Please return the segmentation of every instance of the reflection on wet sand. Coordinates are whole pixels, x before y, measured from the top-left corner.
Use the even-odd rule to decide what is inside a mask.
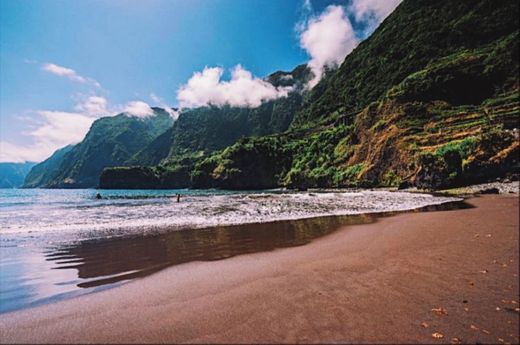
[[[343,225],[368,223],[376,220],[374,215],[359,215],[344,217],[326,217],[301,220],[219,227],[207,229],[176,231],[170,233],[154,236],[87,241],[50,248],[45,254],[46,260],[55,262],[55,269],[77,269],[80,280],[77,287],[87,288],[145,276],[169,266],[194,261],[204,261],[219,260],[238,255],[306,244],[315,238],[328,234]]]
[[[337,230],[340,226],[344,226],[374,222],[379,217],[395,214],[391,213],[324,217],[287,221],[218,227],[214,228],[176,231],[160,235],[140,237],[103,239],[57,246],[48,250],[45,254],[46,260],[54,262],[56,269],[77,269],[79,281],[76,287],[89,288],[145,276],[169,266],[194,261],[207,261],[223,259],[242,254],[273,250],[279,248],[303,245],[317,238]],[[471,207],[463,201],[429,206],[416,210],[416,212],[458,209]]]

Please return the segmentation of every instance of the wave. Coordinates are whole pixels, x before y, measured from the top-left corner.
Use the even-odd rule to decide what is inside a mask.
[[[60,238],[67,236],[78,239],[144,234],[176,230],[238,224],[257,223],[338,215],[347,215],[410,210],[430,205],[434,205],[461,200],[457,198],[434,196],[428,194],[381,191],[363,191],[290,193],[278,191],[232,194],[228,193],[216,194],[206,193],[183,194],[180,202],[176,202],[175,193],[168,197],[164,195],[146,195],[142,197],[134,195],[121,195],[96,201],[91,199],[90,194],[61,205],[36,201],[31,206],[0,209],[1,235],[16,235],[29,234],[32,238],[56,233]]]

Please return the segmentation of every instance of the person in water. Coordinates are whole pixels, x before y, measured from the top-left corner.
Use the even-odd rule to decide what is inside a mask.
[[[99,199],[97,200],[102,199],[102,197],[100,193],[97,193],[96,195],[96,199]]]
[[[177,202],[180,202],[180,196],[182,195],[178,194],[177,195]]]

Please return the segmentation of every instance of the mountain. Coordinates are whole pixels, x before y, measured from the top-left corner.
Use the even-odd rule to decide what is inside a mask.
[[[506,177],[518,178],[519,139],[518,134],[520,110],[518,68],[519,8],[516,0],[462,0],[458,1],[404,0],[369,38],[360,44],[345,60],[337,70],[331,72],[311,90],[303,94],[303,104],[296,111],[288,132],[248,138],[236,138],[237,142],[220,151],[210,153],[204,152],[189,162],[167,161],[137,178],[137,170],[118,173],[117,169],[104,171],[100,181],[102,186],[110,187],[116,179],[120,187],[127,178],[136,186],[143,183],[159,188],[172,183],[169,179],[175,179],[195,188],[213,187],[239,189],[280,187],[403,186],[413,185],[423,188],[442,188]],[[170,151],[170,156],[199,150],[201,141],[206,140],[203,132],[186,140],[182,139],[184,151]],[[216,124],[215,136],[224,135],[226,127]]]
[[[34,166],[29,172],[25,178],[23,185],[24,188],[33,188],[40,187],[52,179],[59,174],[60,170],[59,169],[63,161],[65,155],[73,149],[75,145],[68,145],[54,152],[49,158],[42,162]]]
[[[186,162],[192,162],[192,158],[222,149],[234,143],[240,138],[250,136],[259,136],[286,131],[290,125],[297,110],[301,109],[302,101],[301,93],[306,83],[311,77],[310,72],[304,64],[289,72],[278,71],[265,79],[275,86],[290,86],[294,90],[286,97],[266,102],[257,108],[235,107],[226,106],[222,107],[208,106],[182,112],[175,123],[163,109],[153,108],[155,115],[142,119],[122,114],[112,117],[107,117],[96,120],[82,142],[72,147],[67,147],[56,152],[50,158],[34,167],[25,181],[24,188],[83,188],[96,187],[103,168],[126,166],[154,166],[164,161],[168,161],[168,169],[159,171],[176,171],[180,162],[184,172]]]
[[[173,135],[173,126],[172,126],[158,136],[147,145],[136,153],[127,161],[125,165],[132,166],[142,165],[147,166],[151,166],[159,164],[162,160],[168,157],[172,143]]]
[[[302,94],[306,84],[312,76],[306,65],[301,65],[289,72],[277,71],[264,79],[274,86],[292,87],[292,91],[285,97],[263,102],[260,106],[255,108],[231,106],[206,106],[185,110],[180,113],[172,128],[162,134],[131,158],[126,165],[156,165],[163,161],[175,161],[180,157],[213,152],[231,145],[241,138],[251,136],[260,136],[287,131],[292,122],[296,112],[301,109],[303,102]]]
[[[127,165],[155,165],[160,164],[155,167],[108,168],[102,173],[103,178],[100,182],[100,188],[181,188],[191,185],[191,179],[190,174],[195,164],[201,157],[230,146],[242,138],[251,137],[258,137],[286,131],[292,122],[297,111],[301,109],[303,102],[303,96],[306,84],[312,77],[310,70],[306,65],[299,65],[290,72],[278,71],[268,76],[265,80],[275,86],[293,87],[288,96],[264,102],[257,108],[230,106],[208,106],[191,109],[181,112],[173,127],[137,154]]]
[[[293,87],[293,91],[286,97],[264,102],[257,108],[230,106],[209,106],[190,109],[181,113],[172,130],[172,141],[169,155],[170,159],[180,155],[190,154],[201,151],[206,153],[222,149],[234,143],[242,137],[259,136],[282,132],[288,129],[293,120],[294,115],[302,106],[302,92],[306,83],[311,77],[310,71],[306,65],[300,65],[290,72],[279,71],[272,74],[265,79],[276,87],[281,86]]]
[[[18,188],[23,184],[25,177],[30,170],[36,163],[30,162],[26,162],[24,163],[0,163],[0,188]]]
[[[294,122],[294,126],[314,124],[326,118],[361,111],[372,102],[379,100],[392,87],[398,84],[410,75],[423,69],[434,61],[464,50],[476,50],[514,32],[518,26],[518,4],[514,1],[502,0],[498,2],[487,0],[478,1],[466,0],[455,1],[439,0],[423,0],[411,1],[405,0],[398,7],[377,29],[368,39],[360,43],[353,53],[348,56],[331,78],[325,78],[306,96],[304,109],[298,113]],[[476,70],[472,76],[478,84],[472,85],[470,80],[460,86],[470,86],[479,94],[477,98],[483,99],[481,92],[490,91]],[[439,91],[444,85],[435,85]],[[455,88],[459,85],[451,84]]]
[[[25,180],[24,187],[63,188],[82,188],[97,187],[99,176],[105,167],[127,165],[137,153],[151,143],[173,125],[173,118],[162,108],[153,108],[154,114],[144,118],[135,117],[124,113],[111,117],[104,117],[95,121],[82,142],[72,147],[68,147],[57,152],[47,160],[34,167]]]
[[[242,137],[255,136],[261,136],[285,131],[289,126],[295,112],[301,105],[302,99],[300,93],[292,93],[288,96],[273,101],[265,102],[257,108],[223,106],[221,107],[213,106],[197,108],[183,112],[174,125],[172,136],[172,145],[169,153],[170,157],[199,151],[210,152],[221,149],[233,144]]]

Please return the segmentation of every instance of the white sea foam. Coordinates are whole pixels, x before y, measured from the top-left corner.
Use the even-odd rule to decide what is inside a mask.
[[[37,196],[31,194],[8,198],[0,198],[0,232],[4,240],[15,235],[19,237],[36,237],[52,234],[62,237],[72,236],[78,239],[127,235],[133,235],[182,229],[202,228],[215,226],[288,220],[337,215],[353,215],[357,214],[407,210],[461,200],[457,198],[432,196],[428,194],[380,191],[318,192],[287,193],[283,192],[242,193],[234,194],[227,193],[217,194],[183,191],[184,195],[179,203],[176,202],[175,191],[168,193],[126,191],[112,192],[103,192],[107,198],[98,201],[93,198],[94,190],[81,191],[39,191]]]

